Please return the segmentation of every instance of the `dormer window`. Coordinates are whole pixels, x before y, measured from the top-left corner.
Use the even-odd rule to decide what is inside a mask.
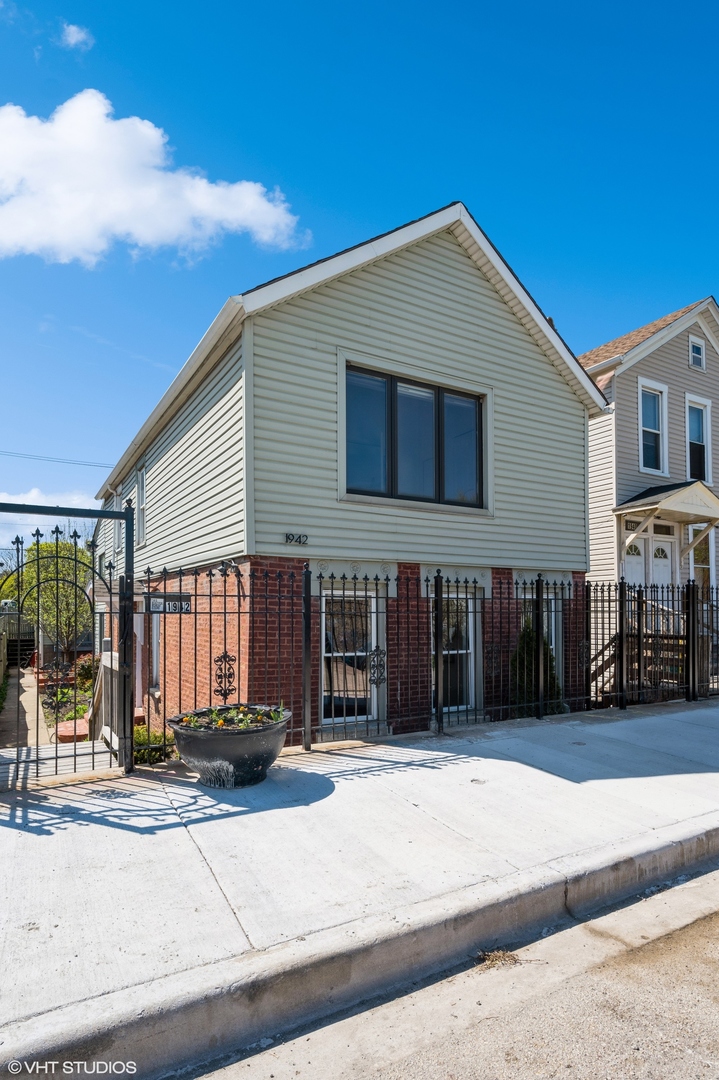
[[[705,370],[705,343],[703,339],[693,336],[689,336],[689,366],[700,370]]]

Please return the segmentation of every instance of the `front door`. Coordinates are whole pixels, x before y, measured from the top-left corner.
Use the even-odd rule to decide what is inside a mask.
[[[643,586],[647,578],[645,558],[645,538],[635,537],[627,547],[625,554],[625,569],[624,576],[627,583],[633,586]]]
[[[673,581],[673,543],[662,538],[652,538],[652,583],[656,586],[670,586]]]

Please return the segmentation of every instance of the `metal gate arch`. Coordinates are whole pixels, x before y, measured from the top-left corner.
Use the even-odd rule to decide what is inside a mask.
[[[78,657],[78,603],[86,605],[92,629],[91,698],[90,713],[94,720],[99,685],[103,686],[103,679],[95,679],[95,662],[105,665],[106,653],[96,637],[97,595],[100,587],[110,599],[110,669],[115,668],[113,639],[117,644],[117,693],[113,671],[111,677],[108,753],[127,774],[133,770],[134,676],[133,620],[134,567],[134,509],[130,499],[122,511],[0,502],[0,513],[39,517],[120,521],[124,526],[124,573],[114,579],[112,562],[108,564],[106,575],[100,573],[96,561],[94,540],[87,544],[90,559],[78,558],[80,537],[76,529],[65,539],[73,544],[72,554],[61,550],[60,545],[64,532],[57,524],[48,534],[54,538],[55,552],[41,553],[40,546],[43,534],[38,526],[33,535],[37,558],[25,561],[23,540],[18,535],[13,543],[17,561],[16,567],[2,582],[3,598],[15,602],[17,621],[18,646],[17,665],[18,679],[16,713],[15,781],[20,781],[23,766],[25,776],[34,772],[35,777],[66,771],[77,771],[78,747],[85,745],[73,739],[73,752],[60,755],[59,750],[59,731],[55,731],[55,756],[41,754],[36,735],[34,761],[31,744],[23,748],[20,741],[20,701],[21,683],[20,622],[27,621],[28,605],[36,607],[35,628],[37,717],[43,681],[50,697],[54,696],[55,720],[58,716],[59,690],[70,684],[65,669],[69,667],[59,656],[60,637],[58,616],[55,626],[54,658],[41,674],[40,667],[42,639],[41,594],[43,587],[55,587],[56,607],[59,616],[61,586],[69,587],[74,597],[74,655]],[[90,572],[91,594],[78,582],[78,567]],[[39,569],[43,560],[54,565],[54,573],[43,579]],[[32,566],[37,580],[25,590],[23,581]],[[91,758],[91,769],[96,768],[94,740],[90,740],[90,753],[81,756]],[[66,562],[74,564],[70,572],[66,574]],[[37,590],[37,602],[30,598]],[[4,765],[8,758],[0,752]],[[117,635],[112,627],[116,620]],[[77,698],[76,681],[73,697]]]

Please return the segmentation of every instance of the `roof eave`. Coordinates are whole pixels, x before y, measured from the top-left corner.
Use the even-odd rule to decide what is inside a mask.
[[[621,374],[684,331],[700,318],[702,312],[713,306],[717,321],[719,321],[719,309],[714,298],[710,296],[703,301],[698,302],[691,310],[662,329],[657,331],[625,353],[621,359],[621,363],[617,366],[616,373]],[[719,342],[712,341],[715,347],[719,346]]]
[[[417,221],[302,270],[288,278],[279,279],[243,294],[243,301],[247,315],[254,315],[313,288],[356,270],[420,241],[458,226],[463,227],[494,271],[494,287],[500,282],[505,285],[499,292],[549,359],[557,366],[592,416],[600,415],[608,407],[607,399],[584,369],[558,333],[550,324],[539,306],[462,203],[457,202]],[[469,256],[478,262],[471,250]]]
[[[598,375],[612,370],[618,367],[624,358],[622,353],[608,359],[589,366],[585,368],[588,374],[593,378]]]
[[[370,264],[379,259],[450,228],[459,218],[459,210],[462,204],[454,203],[423,218],[314,264],[304,269],[262,285],[243,294],[245,309],[248,315],[252,315],[286,301],[306,291]]]
[[[545,314],[464,205],[459,203],[459,219],[475,241],[500,277],[510,289],[538,332],[534,334],[520,312],[515,309],[515,313],[542,350],[559,369],[588,409],[590,417],[598,416],[608,408],[608,402],[603,392],[599,389],[553,326],[549,323]]]
[[[232,341],[223,342],[223,338],[241,326],[245,313],[241,296],[233,296],[228,299],[188,359],[126,449],[98,492],[96,498],[102,500],[115,493],[127,474],[146,450],[171,413],[175,413],[179,402],[189,393],[196,378],[208,359],[222,342],[228,348]]]
[[[490,280],[548,358],[560,372],[585,406],[590,417],[598,416],[608,408],[607,400],[506,262],[463,204],[457,202],[404,226],[300,270],[260,286],[243,294],[229,298],[194,351],[128,447],[102,486],[96,498],[105,498],[115,490],[178,405],[230,326],[236,323],[238,330],[245,317],[260,312],[439,233],[451,229],[464,229],[482,256],[480,261],[458,235],[468,253],[485,273],[491,267]]]

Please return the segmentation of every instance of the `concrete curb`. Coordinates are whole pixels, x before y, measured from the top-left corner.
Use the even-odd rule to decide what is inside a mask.
[[[261,1039],[325,1016],[391,988],[444,970],[480,949],[515,942],[543,928],[625,899],[655,884],[697,869],[719,857],[719,811],[688,822],[654,831],[650,848],[646,837],[574,855],[498,881],[489,881],[382,916],[364,919],[258,952],[196,968],[21,1020],[0,1030],[0,1058],[6,1069],[8,1061],[134,1061],[140,1078],[160,1077],[246,1047]]]

